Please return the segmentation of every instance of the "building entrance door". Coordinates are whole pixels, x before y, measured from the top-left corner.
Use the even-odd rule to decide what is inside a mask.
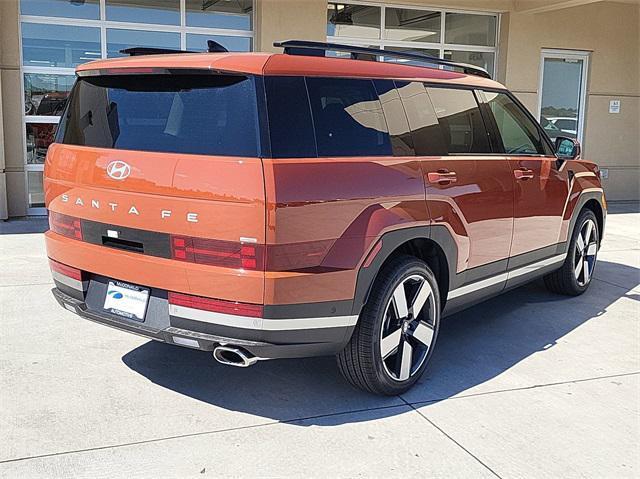
[[[570,50],[543,50],[541,59],[539,107],[538,112],[540,121],[553,142],[557,136],[576,138],[583,144],[584,119],[589,53]]]

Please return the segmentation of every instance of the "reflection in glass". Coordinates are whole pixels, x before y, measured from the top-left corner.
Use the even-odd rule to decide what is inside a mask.
[[[169,32],[156,32],[136,30],[114,29],[107,29],[107,58],[127,56],[119,52],[121,50],[133,47],[151,47],[166,48],[180,50],[180,34]]]
[[[43,187],[43,171],[27,171],[28,197],[29,207],[45,207]]]
[[[180,25],[180,0],[106,0],[106,19],[113,21],[175,25]]]
[[[583,68],[583,60],[577,59],[553,58],[544,58],[543,83],[541,105],[541,120],[546,119],[547,126],[544,127],[548,132],[552,129],[560,130],[555,136],[563,136],[573,138],[577,138],[580,108]]]
[[[485,69],[493,77],[494,71],[495,53],[489,52],[473,52],[459,51],[445,50],[443,58],[457,62],[465,63],[478,66]]]
[[[338,36],[356,38],[380,38],[381,8],[379,7],[359,5],[351,5],[339,3],[329,3],[327,15],[327,35],[332,36]]]
[[[80,1],[60,0],[21,0],[20,5],[22,15],[32,15],[58,17],[99,20],[100,16],[99,0],[84,0]]]
[[[27,23],[22,23],[22,35],[23,65],[28,66],[34,66],[63,67],[72,68],[82,63],[100,58],[100,28]]]
[[[415,151],[413,145],[413,141],[406,114],[403,107],[398,91],[392,80],[373,80],[383,111],[389,133],[393,154],[395,156],[415,156]]]
[[[70,90],[76,77],[69,75],[59,75],[35,73],[29,73],[24,75],[25,101],[25,115],[60,116],[65,105]]]
[[[200,51],[204,52],[208,50],[207,40],[212,40],[217,42],[226,48],[230,51],[245,52],[251,51],[252,45],[252,39],[249,37],[244,37],[220,35],[209,35],[187,34],[186,41],[186,49],[192,51]]]
[[[318,153],[319,157],[344,156],[390,156],[392,152],[387,128],[381,105],[371,80],[311,78],[306,81],[315,129]]]
[[[253,0],[218,1],[204,0],[186,0],[186,22],[187,26],[214,28],[220,28],[240,30],[252,30],[252,14]]]
[[[441,18],[441,13],[422,10],[414,10],[398,8],[386,8],[385,13],[385,38],[391,40],[426,42],[440,42]]]
[[[49,123],[26,123],[27,164],[43,164],[46,156],[47,150],[50,144],[53,143],[57,124]]]
[[[421,54],[437,58],[439,58],[439,49],[422,49],[402,47],[394,47],[388,46],[384,49],[390,51],[413,53]],[[385,57],[385,61],[390,62],[395,62],[404,64],[409,65],[413,65],[433,67],[437,67],[437,65],[424,61],[400,58],[389,57]]]
[[[409,125],[411,129],[416,155],[421,156],[441,156],[447,154],[447,149],[444,143],[441,129],[433,106],[424,86],[422,82],[395,82],[405,110]]]
[[[445,88],[426,88],[436,113],[441,129],[445,143],[448,147],[449,154],[462,153],[490,153],[491,151],[483,121],[481,116],[479,107],[472,91],[468,90]]]
[[[497,18],[493,16],[471,14],[451,13],[447,13],[445,21],[445,42],[455,44],[485,46],[496,46]]]

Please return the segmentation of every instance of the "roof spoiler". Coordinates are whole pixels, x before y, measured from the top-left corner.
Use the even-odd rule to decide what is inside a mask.
[[[274,42],[273,46],[284,48],[284,53],[291,55],[318,56],[325,56],[327,51],[334,51],[350,53],[352,59],[360,60],[379,61],[378,57],[381,56],[392,58],[405,59],[419,61],[454,68],[460,69],[463,73],[491,79],[490,74],[483,68],[473,65],[461,63],[413,52],[400,52],[364,47],[340,44],[309,41],[293,40]]]
[[[151,47],[134,47],[120,50],[120,53],[131,56],[155,55],[166,54],[200,53],[195,51],[170,49]],[[226,48],[219,43],[212,40],[207,40],[208,51],[209,53],[228,52]]]

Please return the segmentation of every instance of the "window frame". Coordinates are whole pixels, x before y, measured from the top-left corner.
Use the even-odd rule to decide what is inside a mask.
[[[498,69],[498,62],[500,54],[500,39],[502,15],[497,11],[479,11],[433,7],[422,5],[387,3],[383,4],[365,0],[330,0],[326,3],[337,3],[381,8],[380,23],[380,38],[366,38],[339,36],[333,36],[326,34],[327,42],[359,46],[373,46],[383,50],[387,47],[403,47],[418,50],[432,49],[439,50],[439,57],[443,60],[445,50],[471,52],[492,53],[494,57],[493,72],[489,72],[492,78],[496,76]],[[437,12],[441,13],[440,42],[423,42],[390,40],[385,37],[386,19],[386,8],[407,9],[411,10]],[[446,27],[446,13],[455,13],[485,16],[492,16],[496,18],[496,46],[479,46],[445,43]]]

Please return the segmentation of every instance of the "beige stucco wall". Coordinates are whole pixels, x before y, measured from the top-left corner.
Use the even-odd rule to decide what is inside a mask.
[[[2,146],[4,161],[7,207],[8,216],[24,216],[27,211],[27,202],[24,166],[24,136],[22,120],[22,102],[23,94],[21,85],[20,68],[19,27],[18,0],[0,0],[0,88],[2,115],[2,129],[3,139]],[[2,203],[2,193],[0,189],[0,206]]]
[[[509,14],[508,28],[509,32],[506,59],[506,85],[515,92],[530,110],[537,114],[540,58],[542,48],[585,50],[591,52],[590,57],[586,107],[584,157],[595,161],[609,172],[609,178],[602,181],[609,200],[640,199],[640,7],[636,4],[600,2],[577,7],[534,14],[513,12]],[[609,101],[615,99],[621,100],[621,114],[608,114]]]

